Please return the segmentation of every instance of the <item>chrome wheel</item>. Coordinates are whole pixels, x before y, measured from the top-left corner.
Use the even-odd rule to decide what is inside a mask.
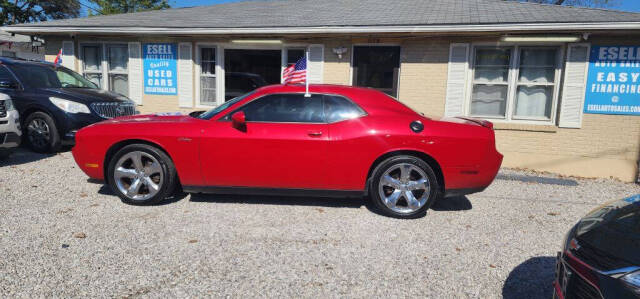
[[[162,168],[158,160],[150,154],[142,151],[132,151],[122,156],[116,164],[113,175],[114,182],[120,192],[128,198],[132,200],[139,201],[147,200],[155,196],[161,189],[164,179]]]
[[[29,141],[32,145],[38,148],[46,148],[49,144],[51,136],[50,129],[46,121],[40,118],[34,118],[27,126],[27,133]]]
[[[390,209],[395,212],[403,214],[410,214],[422,208],[426,203],[430,194],[430,183],[428,177],[424,171],[416,165],[408,163],[400,163],[392,166],[384,172],[380,178],[379,187],[379,195],[385,205]]]

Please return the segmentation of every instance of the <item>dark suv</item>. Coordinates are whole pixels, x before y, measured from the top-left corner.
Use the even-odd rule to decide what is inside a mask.
[[[9,95],[20,115],[22,122],[24,140],[35,152],[56,152],[62,144],[73,144],[76,130],[86,126],[109,118],[136,114],[135,103],[123,95],[99,89],[96,85],[79,74],[64,67],[45,62],[40,62],[6,58],[0,58],[0,92]]]

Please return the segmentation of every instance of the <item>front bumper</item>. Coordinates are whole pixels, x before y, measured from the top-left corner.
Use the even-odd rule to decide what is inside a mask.
[[[21,142],[21,137],[22,133],[21,131],[19,115],[16,110],[8,111],[7,116],[3,118],[0,118],[0,149],[14,148],[19,146]]]
[[[94,113],[88,114],[82,113],[76,114],[68,113],[60,110],[54,112],[54,117],[55,117],[62,143],[66,145],[71,145],[75,144],[75,136],[76,132],[82,128],[90,125],[96,123],[106,120],[105,118],[100,117]]]
[[[594,298],[638,298],[636,294],[618,278],[606,272],[600,271],[585,263],[568,251],[558,252],[556,267],[556,277],[553,283],[554,289],[554,298],[583,298],[587,299]]]

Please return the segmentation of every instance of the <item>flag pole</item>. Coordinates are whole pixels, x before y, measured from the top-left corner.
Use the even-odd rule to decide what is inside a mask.
[[[308,46],[305,52],[305,60],[306,58],[305,70],[306,74],[305,75],[305,84],[306,86],[305,97],[311,97],[311,95],[309,92],[309,76],[308,72],[309,68],[309,49]]]

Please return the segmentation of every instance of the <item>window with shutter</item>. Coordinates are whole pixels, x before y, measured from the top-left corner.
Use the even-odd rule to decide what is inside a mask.
[[[565,75],[562,95],[559,121],[558,126],[565,128],[580,128],[581,126],[584,102],[586,79],[589,60],[590,45],[586,43],[580,43],[578,44],[570,44],[568,48],[567,59],[565,66]]]
[[[309,45],[308,70],[308,79],[310,84],[319,84],[323,83],[323,73],[324,51],[324,45]]]
[[[180,43],[178,50],[179,59],[178,64],[178,90],[179,106],[186,108],[193,107],[193,74],[192,51],[192,43]]]
[[[63,66],[75,71],[76,70],[75,65],[75,51],[74,42],[72,41],[63,41],[62,44],[62,64]]]
[[[128,45],[128,70],[129,78],[128,82],[129,86],[129,98],[138,104],[142,104],[143,84],[143,70],[142,61],[141,44],[138,42],[129,42]]]
[[[466,81],[468,65],[468,55],[469,45],[465,43],[463,44],[451,44],[450,49],[450,54],[448,68],[448,75],[445,105],[445,116],[451,117],[464,115],[465,92],[466,88]]]

